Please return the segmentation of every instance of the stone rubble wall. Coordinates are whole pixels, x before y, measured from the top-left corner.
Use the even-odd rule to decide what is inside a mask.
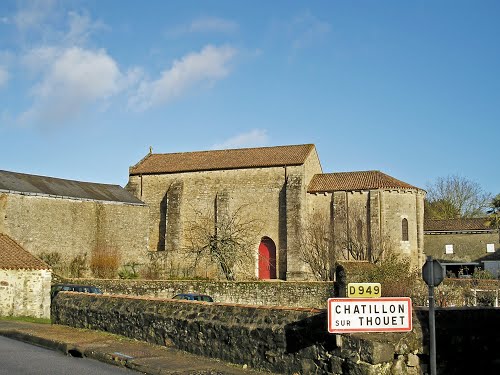
[[[318,309],[293,308],[184,301],[167,299],[113,295],[96,295],[64,292],[57,295],[52,304],[51,316],[53,323],[110,332],[140,340],[171,347],[253,368],[282,374],[387,375],[413,375],[429,373],[428,309],[424,308],[413,308],[413,331],[400,333],[366,333],[333,335],[327,332],[327,311]],[[436,310],[437,374],[473,374],[500,373],[500,357],[497,350],[500,345],[500,308],[442,308]]]
[[[413,333],[403,333],[351,335],[332,335],[327,332],[327,310],[270,307],[200,302],[138,297],[98,295],[62,292],[54,300],[52,306],[52,321],[56,324],[62,324],[74,327],[101,330],[156,344],[163,345],[257,369],[283,374],[338,374],[381,375],[421,374],[422,340],[417,319]]]
[[[295,282],[291,281],[283,282],[278,281],[274,282],[250,281],[233,282],[213,281],[200,281],[188,280],[184,281],[166,280],[143,280],[95,279],[69,279],[74,283],[95,285],[100,288],[103,292],[113,294],[121,294],[135,296],[144,296],[170,298],[176,294],[188,292],[196,292],[212,296],[216,302],[246,304],[274,306],[302,307],[323,309],[327,307],[327,299],[334,297],[334,282]]]

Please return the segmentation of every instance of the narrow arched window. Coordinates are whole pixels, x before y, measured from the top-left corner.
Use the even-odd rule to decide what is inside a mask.
[[[402,240],[405,241],[409,241],[408,226],[408,220],[405,218],[403,218],[402,221]]]

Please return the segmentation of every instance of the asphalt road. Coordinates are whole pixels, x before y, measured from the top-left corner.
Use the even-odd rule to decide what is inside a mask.
[[[123,368],[110,365],[86,358],[76,358],[65,355],[61,353],[0,336],[0,375],[34,375],[38,374],[63,375],[76,375],[83,374],[94,375],[139,374],[138,372]]]

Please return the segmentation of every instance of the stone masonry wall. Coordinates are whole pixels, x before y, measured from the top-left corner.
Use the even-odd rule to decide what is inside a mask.
[[[123,263],[135,261],[143,264],[147,256],[148,210],[146,206],[47,197],[27,195],[1,193],[0,198],[0,229],[12,238],[27,250],[36,256],[43,252],[47,253],[56,252],[61,254],[63,261],[68,262],[76,256],[86,253],[88,260],[93,249],[97,246],[108,246],[118,249]]]
[[[367,333],[335,335],[327,333],[327,315],[325,310],[238,305],[119,296],[94,295],[79,293],[61,292],[53,301],[51,313],[53,323],[82,328],[101,330],[161,345],[171,346],[200,355],[216,358],[257,369],[283,374],[386,375],[413,375],[429,373],[428,313],[426,309],[413,309],[413,331],[403,333]],[[500,310],[493,308],[471,308],[467,309],[436,309],[437,370],[439,374],[469,374],[500,373],[500,364],[498,350],[500,343]]]
[[[423,209],[420,209],[423,205],[424,194],[411,190],[392,190],[390,191],[384,190],[381,195],[381,199],[382,235],[388,235],[395,243],[399,244],[401,253],[410,256],[415,265],[420,266],[419,262],[421,261],[423,250],[421,241],[419,238],[419,234],[423,225]],[[408,227],[409,241],[402,241],[401,223],[404,217],[408,220]]]
[[[306,213],[304,205],[305,203],[303,198],[304,181],[301,175],[297,175],[289,174],[287,179],[286,188],[286,200],[287,214],[286,221],[287,243],[287,261],[286,280],[304,280],[308,278],[308,268],[301,259],[299,250],[301,233]]]
[[[417,191],[389,190],[372,190],[368,191],[338,192],[333,193],[333,212],[334,234],[342,243],[347,233],[358,236],[356,228],[358,219],[362,224],[362,234],[363,242],[372,243],[380,239],[386,243],[392,244],[391,248],[404,255],[409,256],[413,263],[418,266],[422,258],[423,246],[421,238],[423,225],[423,210],[419,210],[423,205],[423,195]],[[402,241],[402,221],[405,217],[408,221],[408,227],[409,241]]]
[[[189,239],[185,237],[188,223],[193,222],[202,212],[207,216],[213,213],[214,205],[217,194],[229,192],[228,209],[233,211],[243,207],[246,217],[258,221],[261,230],[259,234],[255,236],[254,257],[257,258],[258,248],[261,238],[265,236],[271,238],[277,246],[277,275],[283,275],[286,264],[279,258],[283,256],[283,251],[278,247],[285,242],[282,237],[286,235],[279,223],[283,221],[283,189],[285,185],[286,173],[303,174],[303,166],[294,167],[256,168],[233,170],[207,171],[157,175],[130,176],[129,183],[126,188],[150,207],[149,250],[165,250],[173,263],[178,263],[182,268],[183,262],[180,252],[186,245]],[[172,192],[173,201],[168,201],[170,207],[163,209],[165,197],[169,198],[167,191]],[[161,232],[163,216],[167,215],[165,229]],[[256,266],[252,264],[255,269],[253,276],[257,278],[258,272]],[[163,233],[167,233],[165,239],[160,238]],[[168,209],[175,210],[175,214],[171,214]],[[166,244],[163,248],[157,244]],[[182,185],[182,193],[178,187]],[[170,239],[175,235],[175,240]]]
[[[332,335],[327,332],[327,317],[326,310],[278,308],[171,300],[151,299],[135,297],[95,295],[88,295],[64,292],[57,295],[52,304],[52,323],[82,328],[101,330],[161,345],[171,346],[200,355],[216,358],[257,369],[283,374],[337,374],[382,375],[419,374],[422,342],[418,323],[412,333],[357,335]]]
[[[486,253],[487,244],[494,244],[497,251],[500,250],[500,246],[497,233],[479,233],[459,234],[455,233],[453,234],[425,234],[424,239],[426,255],[431,255],[436,259],[451,261],[471,262],[487,256],[492,253]],[[445,246],[449,244],[453,245],[453,254],[445,254]]]
[[[50,318],[50,299],[51,277],[51,271],[47,270],[14,270],[0,269],[0,316],[27,316],[39,318]]]
[[[95,285],[106,293],[136,296],[144,296],[170,298],[176,294],[188,292],[196,292],[212,296],[216,302],[276,306],[301,307],[325,309],[327,305],[328,298],[334,297],[334,282],[268,282],[250,281],[246,282],[198,281],[131,280],[71,279],[70,282]]]

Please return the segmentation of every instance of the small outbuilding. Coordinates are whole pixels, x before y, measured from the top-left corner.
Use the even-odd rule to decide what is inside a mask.
[[[50,293],[52,273],[50,267],[44,262],[31,254],[6,234],[0,233],[0,316],[27,316],[39,318],[50,318]]]
[[[489,225],[487,216],[482,218],[465,218],[441,220],[425,220],[424,225],[424,242],[425,254],[433,256],[433,258],[438,259],[445,268],[447,274],[453,277],[470,277],[478,267],[490,272],[497,278],[500,274],[500,243],[497,229]]]

